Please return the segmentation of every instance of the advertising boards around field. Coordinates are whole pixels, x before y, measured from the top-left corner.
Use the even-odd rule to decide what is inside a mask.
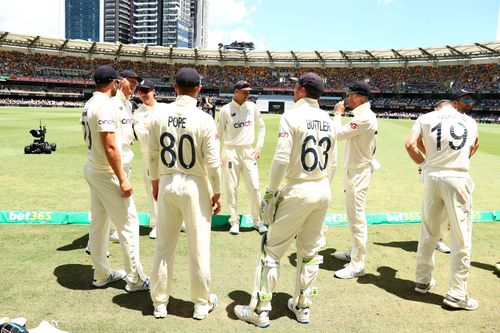
[[[0,211],[0,224],[90,224],[92,215],[88,212],[65,212],[43,211],[33,210],[35,211]],[[367,223],[372,225],[383,224],[413,224],[421,222],[421,212],[389,212],[391,213],[366,214]],[[500,209],[493,211],[473,211],[473,222],[493,222],[500,221]],[[326,214],[324,223],[328,226],[343,226],[348,224],[346,214]],[[212,226],[217,227],[229,226],[229,215],[214,215],[212,218]],[[252,215],[240,215],[240,226],[250,228],[254,226]],[[138,213],[140,225],[145,226],[149,225],[149,213]]]

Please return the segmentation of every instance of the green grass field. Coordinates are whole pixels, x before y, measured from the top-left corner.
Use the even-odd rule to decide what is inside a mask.
[[[186,257],[186,236],[182,234],[178,245],[174,278],[174,289],[166,320],[154,320],[151,301],[148,293],[127,294],[120,283],[102,290],[91,288],[92,271],[90,259],[83,251],[88,238],[86,226],[0,225],[0,282],[0,316],[27,316],[29,327],[34,327],[42,320],[58,320],[61,328],[73,332],[108,332],[255,331],[253,327],[236,320],[232,312],[234,305],[249,302],[259,239],[257,232],[242,232],[237,238],[222,230],[212,232],[212,289],[220,298],[220,307],[204,321],[198,322],[191,319],[193,305],[190,301]],[[304,326],[296,323],[285,306],[293,290],[295,275],[295,250],[293,246],[282,260],[281,278],[273,300],[274,309],[271,315],[271,331],[346,332],[425,332],[430,331],[457,332],[466,331],[495,332],[500,324],[497,311],[499,303],[498,276],[492,273],[494,263],[499,260],[498,249],[500,229],[496,223],[474,223],[473,252],[469,292],[480,301],[480,308],[473,312],[444,310],[441,306],[442,295],[446,293],[449,270],[448,255],[436,254],[436,287],[430,294],[422,296],[413,292],[415,254],[419,232],[419,225],[370,226],[366,276],[357,280],[343,281],[332,278],[332,272],[343,266],[329,254],[350,244],[348,227],[330,228],[318,283],[320,293],[312,309],[312,324]],[[86,156],[79,121],[79,109],[0,108],[0,183],[2,187],[0,210],[88,211],[88,188],[82,176],[82,169]],[[403,144],[412,122],[399,120],[379,120],[379,131],[377,157],[383,167],[374,176],[368,195],[367,211],[371,213],[390,212],[416,212],[421,209],[422,191],[415,166],[406,155]],[[481,145],[472,162],[471,173],[475,182],[474,205],[475,210],[499,210],[498,191],[500,184],[499,170],[500,160],[500,126],[480,125]],[[270,165],[277,137],[278,116],[265,115],[267,132],[264,152],[259,164],[261,187],[267,186]],[[39,119],[48,126],[47,141],[57,143],[58,149],[53,155],[23,155],[23,147],[33,140],[28,130],[38,127]],[[138,211],[146,211],[145,191],[140,173],[139,146],[135,145],[136,156],[132,181]],[[329,213],[344,213],[341,169],[339,168],[332,187],[333,198]],[[154,242],[147,238],[148,228],[141,228],[141,257],[147,273],[151,271]],[[121,253],[119,245],[110,245],[111,261],[114,267],[121,267]],[[248,213],[248,198],[243,185],[239,192],[240,213]],[[339,158],[341,162],[344,143],[339,143]]]

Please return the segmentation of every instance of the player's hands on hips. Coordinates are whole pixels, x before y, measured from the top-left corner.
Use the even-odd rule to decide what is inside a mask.
[[[121,196],[125,198],[127,198],[131,196],[132,194],[132,187],[128,180],[125,180],[120,183]]]
[[[345,105],[344,101],[339,101],[341,102],[336,103],[334,107],[334,114],[339,115],[343,114],[345,110]]]
[[[220,213],[222,206],[221,202],[220,193],[214,193],[212,196],[211,201],[211,205],[212,207],[216,206],[215,207],[213,211],[213,214],[216,215],[219,213]]]
[[[253,153],[253,157],[256,161],[257,160],[260,158],[261,154],[261,149],[259,148],[255,148],[254,152]]]

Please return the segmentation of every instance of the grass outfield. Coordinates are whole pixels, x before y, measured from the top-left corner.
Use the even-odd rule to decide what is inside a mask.
[[[235,320],[232,310],[234,305],[249,302],[259,236],[254,232],[244,232],[237,237],[218,231],[212,232],[212,291],[219,295],[220,307],[203,322],[192,321],[192,306],[187,282],[186,236],[181,234],[177,252],[173,294],[169,307],[169,316],[164,320],[153,320],[150,296],[146,293],[126,294],[123,282],[99,291],[91,287],[92,270],[89,257],[83,251],[88,238],[86,226],[0,225],[0,248],[2,269],[0,273],[0,316],[27,316],[31,328],[46,318],[59,321],[61,328],[73,332],[128,332],[225,331],[255,331],[253,327]],[[449,311],[441,308],[442,295],[446,293],[449,270],[448,255],[436,254],[437,267],[435,273],[438,285],[427,296],[413,293],[414,267],[419,225],[373,226],[369,227],[369,238],[366,276],[357,280],[344,281],[332,278],[332,272],[342,266],[329,255],[336,249],[343,249],[349,245],[350,237],[347,227],[330,228],[318,282],[320,294],[312,309],[312,324],[305,326],[297,324],[286,309],[286,302],[293,291],[295,272],[295,249],[293,245],[282,261],[281,276],[273,302],[270,331],[351,331],[406,332],[425,331],[496,331],[500,323],[497,312],[499,299],[498,276],[492,273],[494,264],[498,259],[498,244],[500,229],[496,223],[475,223],[474,227],[472,267],[469,286],[470,295],[479,299],[480,308],[475,312]],[[78,120],[80,111],[68,109],[0,108],[0,182],[2,186],[0,210],[88,211],[88,187],[81,176],[86,152]],[[410,121],[380,120],[377,156],[383,168],[374,175],[368,195],[368,213],[420,211],[423,190],[417,180],[416,167],[405,154],[404,141],[411,125]],[[480,125],[481,147],[473,159],[471,171],[475,183],[474,204],[476,210],[499,210],[498,200],[500,153],[500,126]],[[48,126],[47,141],[57,143],[59,149],[52,155],[23,155],[23,147],[33,141],[29,130],[38,126],[39,118]],[[267,185],[269,170],[277,136],[278,116],[265,116],[267,132],[264,154],[259,163],[261,186]],[[140,173],[139,158],[135,158],[133,181],[138,211],[146,211],[146,201]],[[329,213],[344,213],[341,172],[338,173],[332,186],[333,198]],[[141,228],[141,257],[147,272],[151,271],[154,243],[146,237],[148,228]],[[111,261],[114,267],[121,267],[121,254],[119,245],[110,245]],[[239,190],[241,213],[248,213],[246,190]],[[339,143],[340,161],[344,143]],[[139,157],[138,145],[134,145]]]
[[[89,208],[87,185],[83,179],[82,172],[87,150],[83,142],[79,120],[80,110],[51,108],[12,108],[0,107],[0,155],[2,159],[0,167],[0,183],[8,195],[0,196],[0,210],[24,210],[85,211]],[[377,158],[383,167],[373,175],[367,199],[367,212],[372,213],[395,212],[415,212],[420,210],[422,198],[422,187],[418,180],[417,167],[406,154],[404,143],[412,122],[403,120],[388,120],[380,119],[377,152]],[[492,125],[480,125],[481,145],[477,154],[473,157],[471,171],[475,183],[474,204],[476,210],[493,210],[500,209],[496,194],[500,186],[500,179],[497,166],[500,165],[500,126]],[[267,133],[263,154],[259,162],[260,187],[264,189],[269,179],[269,169],[277,139],[279,115],[265,115]],[[57,151],[52,155],[23,155],[23,147],[34,140],[28,132],[31,128],[37,128],[40,118],[47,127],[46,141],[57,144]],[[135,188],[134,195],[138,211],[148,211],[141,171],[139,145],[137,144],[132,147],[136,153],[132,175],[132,184]],[[344,142],[338,144],[339,167],[332,186],[333,197],[329,212],[336,213],[344,213],[341,161],[343,156]],[[248,198],[242,181],[238,194],[239,198],[240,213],[249,213]],[[223,213],[227,215],[227,210],[223,206]]]

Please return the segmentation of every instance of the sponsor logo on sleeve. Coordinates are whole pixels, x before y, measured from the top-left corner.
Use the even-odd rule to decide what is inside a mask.
[[[114,125],[114,121],[109,119],[99,119],[98,121],[98,125]]]
[[[280,138],[288,138],[289,136],[288,132],[284,131],[280,132],[278,134],[279,139]]]
[[[358,126],[359,125],[354,122],[350,122],[349,125],[354,131]]]

